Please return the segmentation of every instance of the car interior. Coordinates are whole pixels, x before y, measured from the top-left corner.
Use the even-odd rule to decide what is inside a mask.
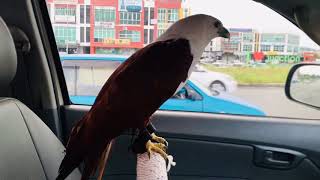
[[[59,165],[64,155],[65,145],[73,125],[89,110],[91,106],[74,105],[70,101],[49,17],[44,0],[12,0],[2,2],[0,9],[0,133],[0,179],[56,179]],[[314,120],[228,115],[201,113],[164,111],[157,111],[152,120],[159,135],[166,138],[170,145],[169,153],[174,155],[177,165],[169,173],[170,179],[181,180],[199,179],[204,180],[271,180],[289,179],[294,180],[315,180],[320,178],[320,121]],[[320,27],[317,18],[320,12],[320,4],[317,0],[296,1],[256,0],[279,13],[303,30],[316,42],[320,42]],[[115,142],[105,170],[104,178],[113,180],[136,179],[136,156],[127,150],[132,137],[124,132]],[[75,170],[67,179],[80,179],[81,169]]]

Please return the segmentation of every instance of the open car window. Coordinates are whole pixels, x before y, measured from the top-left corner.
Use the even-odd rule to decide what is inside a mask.
[[[172,24],[182,18],[199,13],[211,15],[219,19],[229,31],[231,35],[230,39],[218,38],[212,40],[205,49],[198,66],[191,76],[189,84],[193,84],[196,88],[203,89],[202,105],[210,108],[195,109],[196,112],[215,113],[221,113],[256,116],[272,116],[298,118],[317,118],[320,113],[312,109],[306,110],[299,105],[287,100],[284,93],[284,85],[288,72],[292,65],[303,62],[317,62],[320,57],[319,46],[293,24],[277,13],[263,5],[250,0],[170,0],[107,0],[103,1],[97,0],[47,0],[47,4],[63,69],[71,101],[75,104],[92,105],[97,94],[114,70],[130,56],[139,49],[154,41]],[[211,107],[219,106],[224,105],[223,111],[218,111]],[[178,110],[173,108],[168,110]]]

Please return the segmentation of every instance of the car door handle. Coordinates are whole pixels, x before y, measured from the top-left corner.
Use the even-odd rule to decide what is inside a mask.
[[[274,155],[275,153],[275,152],[267,150],[268,151],[265,151],[264,163],[277,166],[281,166],[286,167],[284,166],[289,166],[293,159],[291,160],[283,160],[275,159]],[[289,156],[291,155],[286,155]]]
[[[287,149],[271,147],[263,146],[253,146],[255,147],[254,156],[254,162],[256,166],[259,166],[267,168],[276,169],[290,169],[296,167],[306,156],[303,154],[299,152]]]

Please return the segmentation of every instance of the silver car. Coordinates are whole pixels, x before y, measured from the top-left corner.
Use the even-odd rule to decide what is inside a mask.
[[[237,88],[237,83],[234,79],[234,78],[226,74],[221,73],[217,72],[208,71],[206,70],[202,67],[198,65],[197,65],[189,78],[195,80],[200,83],[204,86],[209,88],[211,92],[234,92]]]

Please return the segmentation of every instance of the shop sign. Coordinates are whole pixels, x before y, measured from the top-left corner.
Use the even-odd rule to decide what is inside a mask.
[[[120,11],[137,12],[141,12],[142,8],[142,0],[119,0],[119,9]]]
[[[265,63],[277,64],[280,63],[299,63],[301,61],[301,57],[297,55],[268,55],[270,56],[266,56]]]
[[[112,39],[108,38],[104,40],[103,43],[109,45],[130,45],[130,41],[131,43],[130,39]]]
[[[95,26],[101,26],[99,27],[109,28],[113,29],[115,27],[115,23],[113,22],[95,22]]]
[[[55,19],[54,17],[56,23],[75,23],[76,21],[76,20],[75,16],[58,15],[55,15]]]

